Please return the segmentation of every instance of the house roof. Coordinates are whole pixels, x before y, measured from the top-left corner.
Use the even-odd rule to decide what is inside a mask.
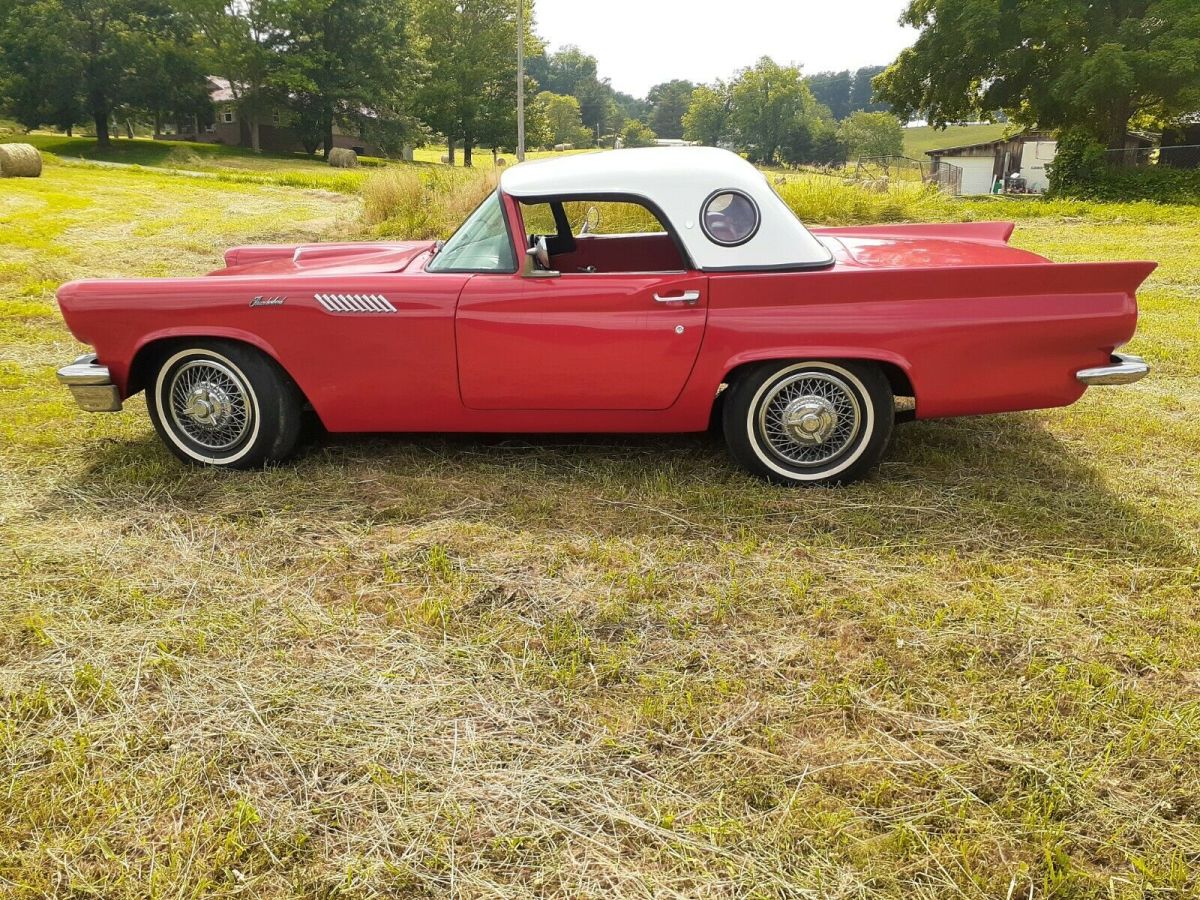
[[[518,199],[533,200],[572,196],[591,199],[631,197],[647,200],[663,214],[684,245],[695,264],[703,270],[774,268],[799,268],[831,264],[831,252],[810,233],[769,185],[765,175],[733,152],[711,147],[653,147],[571,155],[522,164],[504,171],[500,181],[501,190]],[[718,244],[709,238],[701,224],[702,211],[714,194],[732,190],[747,195],[759,210],[759,226],[750,238],[735,247]]]
[[[226,102],[231,102],[236,99],[232,88],[231,82],[227,79],[217,76],[208,76],[207,79],[209,85],[210,97],[211,101],[215,103]]]
[[[926,155],[935,156],[953,155],[966,151],[995,147],[1013,141],[1038,141],[1055,140],[1055,136],[1051,132],[1037,131],[1030,131],[988,141],[965,145],[934,149],[926,151]],[[1128,132],[1128,138],[1139,143],[1145,147],[1151,147],[1156,144],[1156,140],[1153,136],[1139,132]]]
[[[938,148],[926,151],[926,155],[936,156],[956,154],[965,151],[994,147],[1017,140],[1023,141],[1054,139],[1049,132],[1025,132],[1005,137],[1001,137],[988,141],[942,148]]]

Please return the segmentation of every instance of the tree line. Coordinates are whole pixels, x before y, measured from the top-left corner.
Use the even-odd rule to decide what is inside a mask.
[[[753,65],[738,71],[731,79],[695,88],[682,121],[684,138],[698,143],[731,146],[746,154],[751,161],[762,164],[840,164],[853,157],[901,155],[903,143],[903,128],[896,116],[869,102],[870,94],[861,95],[858,104],[851,97],[852,78],[846,79],[844,97],[831,83],[839,82],[841,73],[826,73],[806,78],[799,67],[781,65],[766,56]],[[829,104],[819,98],[836,101],[843,115],[840,121]]]
[[[28,128],[53,127],[68,133],[85,126],[106,146],[117,127],[129,133],[151,126],[157,134],[178,121],[212,122],[209,76],[226,81],[246,143],[257,150],[259,129],[281,108],[288,110],[288,123],[308,153],[332,148],[335,128],[358,135],[390,152],[436,139],[447,141],[452,161],[459,150],[468,166],[476,148],[512,148],[516,141],[514,56],[517,37],[515,0],[0,0],[0,111]],[[778,146],[784,158],[794,162],[805,139],[820,149],[828,131],[837,147],[836,127],[829,131],[820,123],[871,103],[859,73],[826,73],[785,87],[781,101],[751,114],[748,78],[777,76],[756,66],[728,86],[731,130],[696,134],[684,124],[697,101],[702,109],[711,89],[677,79],[653,87],[643,99],[617,91],[600,73],[597,59],[572,45],[549,53],[528,23],[523,38],[527,56],[527,139],[530,146],[646,145],[662,138],[745,142],[748,149],[770,159]],[[747,121],[752,114],[763,122],[777,113],[788,117],[777,139],[753,132]],[[533,23],[533,0],[525,0],[524,22]],[[810,137],[801,135],[810,118]]]
[[[246,142],[257,148],[258,127],[282,107],[305,150],[330,149],[335,128],[360,136],[392,154],[404,146],[442,139],[469,164],[476,149],[515,146],[517,0],[0,0],[0,112],[29,128],[51,126],[67,132],[86,124],[105,145],[115,124],[132,134],[134,129],[213,117],[208,75],[227,81]],[[822,163],[901,153],[901,120],[923,115],[936,127],[967,120],[1003,120],[1044,129],[1078,129],[1110,147],[1121,147],[1130,128],[1154,127],[1200,112],[1200,2],[1184,0],[911,0],[900,20],[919,29],[918,39],[891,66],[809,74],[766,58],[710,85],[668,80],[640,99],[618,91],[600,74],[596,58],[571,45],[550,53],[532,29],[534,0],[524,2],[528,145],[640,146],[664,137],[734,147],[759,163]]]

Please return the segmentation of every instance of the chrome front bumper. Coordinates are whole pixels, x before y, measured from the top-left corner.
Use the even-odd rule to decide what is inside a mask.
[[[1076,374],[1077,380],[1087,385],[1120,385],[1134,383],[1145,377],[1150,371],[1150,366],[1142,357],[1126,354],[1113,353],[1111,357],[1111,365],[1080,370]]]
[[[117,387],[112,383],[108,368],[97,363],[96,354],[86,354],[79,357],[71,364],[61,368],[56,372],[59,382],[68,386],[77,404],[82,410],[90,412],[114,412],[122,409],[122,402]]]

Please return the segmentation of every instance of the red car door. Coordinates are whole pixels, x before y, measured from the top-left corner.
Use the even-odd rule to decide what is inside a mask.
[[[660,410],[670,407],[681,393],[698,354],[707,318],[708,277],[694,272],[659,273],[566,274],[550,277],[481,274],[473,276],[460,294],[455,324],[461,396],[468,409]]]

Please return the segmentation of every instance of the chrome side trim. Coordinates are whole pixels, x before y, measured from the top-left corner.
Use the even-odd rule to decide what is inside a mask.
[[[108,368],[97,363],[96,354],[86,354],[79,357],[72,363],[59,369],[57,373],[58,382],[68,386],[77,404],[82,410],[90,412],[114,412],[122,410],[122,401],[116,386],[112,384]]]
[[[1121,385],[1135,383],[1150,373],[1150,365],[1141,357],[1128,354],[1113,353],[1111,357],[1111,365],[1080,370],[1076,374],[1077,380],[1087,385]]]
[[[327,294],[315,294],[314,299],[325,311],[333,313],[396,313],[397,309],[385,296],[372,294],[367,295]]]

